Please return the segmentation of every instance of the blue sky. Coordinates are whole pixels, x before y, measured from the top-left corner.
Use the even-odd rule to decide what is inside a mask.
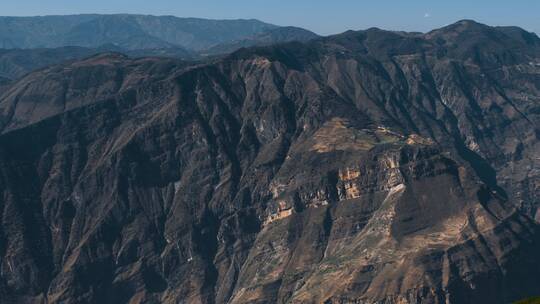
[[[492,25],[517,25],[540,34],[540,0],[429,0],[303,0],[153,0],[0,0],[0,15],[23,16],[84,13],[137,13],[159,15],[173,15],[183,17],[195,17],[225,19],[254,18],[281,25],[293,25],[303,27],[321,34],[330,34],[342,32],[348,29],[363,29],[376,26],[380,28],[413,31],[424,31],[443,26],[461,19],[472,19]]]

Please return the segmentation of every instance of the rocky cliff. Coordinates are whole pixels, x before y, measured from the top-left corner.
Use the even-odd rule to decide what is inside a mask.
[[[38,71],[2,88],[0,101],[0,294],[3,303],[505,303],[540,293],[540,209],[539,192],[540,38],[517,28],[485,26],[468,20],[423,35],[369,29],[300,43],[245,49],[212,63],[190,64],[168,59],[132,59],[111,53]]]

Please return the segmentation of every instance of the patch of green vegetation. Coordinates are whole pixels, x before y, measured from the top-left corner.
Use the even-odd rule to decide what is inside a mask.
[[[533,297],[526,299],[515,302],[513,303],[516,304],[540,304],[540,296],[536,297]]]
[[[397,137],[398,136],[382,133],[376,133],[379,141],[378,144],[393,143],[400,142],[401,140],[401,138]]]
[[[396,146],[403,146],[407,143],[406,142],[402,140],[398,140],[396,141],[393,140],[389,141],[382,141],[378,143],[378,145],[393,144]]]

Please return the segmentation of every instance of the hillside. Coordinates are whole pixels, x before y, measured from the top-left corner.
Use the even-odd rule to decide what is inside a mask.
[[[383,31],[375,28],[311,40],[243,49],[211,62],[194,63],[162,58],[135,58],[110,53],[48,67],[12,82],[0,92],[0,292],[2,303],[237,303],[508,303],[537,295],[540,272],[540,128],[540,38],[519,28],[493,27],[465,20],[425,34]]]

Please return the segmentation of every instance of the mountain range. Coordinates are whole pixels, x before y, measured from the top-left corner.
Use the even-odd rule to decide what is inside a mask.
[[[32,17],[0,17],[0,48],[52,48],[66,46],[98,47],[105,44],[113,44],[128,49],[182,47],[193,50],[197,50],[217,44],[277,28],[277,26],[254,20],[215,20],[191,18],[181,18],[170,16],[126,15],[79,15]]]
[[[540,294],[540,37],[516,27],[491,27],[467,19],[427,33],[394,32],[375,28],[319,38],[294,30],[304,42],[289,42],[272,33],[259,36],[258,31],[272,30],[272,26],[256,22],[246,29],[245,38],[228,36],[234,45],[245,47],[223,56],[197,62],[174,58],[129,56],[121,53],[99,53],[42,68],[0,85],[0,298],[3,303],[134,303],[506,303]],[[217,36],[182,38],[164,30],[167,22],[157,22],[153,38],[193,50],[227,49]],[[84,23],[63,27],[71,33],[89,33],[85,29],[109,21],[89,15]],[[122,23],[150,24],[151,17],[121,17]],[[31,46],[22,36],[13,37],[6,46]],[[136,41],[116,44],[142,49]],[[36,42],[35,46],[60,47],[54,43]]]
[[[293,27],[285,27],[286,33],[278,33],[281,27],[256,20],[220,20],[189,18],[182,18],[171,16],[134,15],[126,14],[117,14],[115,15],[78,15],[31,17],[0,17],[0,48],[55,48],[67,46],[77,46],[95,48],[105,45],[112,44],[127,50],[178,48],[183,48],[190,51],[201,51],[222,44],[238,40],[253,38],[260,34],[264,34],[267,42],[272,42],[271,35],[278,35],[279,39],[288,40],[286,34],[296,35],[302,38],[312,38],[316,35],[306,30]]]
[[[16,79],[33,70],[68,60],[79,59],[105,52],[118,52],[134,57],[152,56],[181,58],[187,60],[199,60],[209,56],[217,56],[230,53],[243,47],[260,46],[293,41],[303,42],[319,37],[314,33],[301,28],[286,26],[282,27],[255,20],[218,20],[161,16],[137,15],[119,14],[121,15],[79,15],[32,17],[0,17],[0,76],[9,79]]]

